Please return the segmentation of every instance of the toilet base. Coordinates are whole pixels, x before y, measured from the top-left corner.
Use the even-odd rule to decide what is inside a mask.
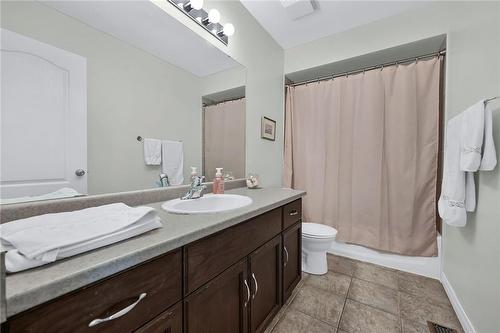
[[[302,256],[302,271],[309,274],[318,275],[323,275],[327,273],[328,269],[326,251],[322,251],[318,252],[314,251],[303,251]]]

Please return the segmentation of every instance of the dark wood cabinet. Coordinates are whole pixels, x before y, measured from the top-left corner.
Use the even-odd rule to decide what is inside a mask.
[[[163,333],[262,333],[301,279],[301,198],[253,218],[148,261],[12,317],[1,327],[9,333],[28,332],[50,332]],[[109,317],[126,308],[122,316]]]
[[[283,229],[286,229],[291,226],[301,221],[302,215],[302,199],[299,199],[283,206]]]
[[[183,329],[182,312],[182,302],[179,302],[161,314],[151,321],[134,332],[135,333],[182,333]]]
[[[200,332],[207,333],[246,333],[248,326],[247,322],[248,316],[248,308],[251,296],[251,292],[247,278],[247,260],[245,258],[225,271],[217,277],[187,297],[184,302],[185,332],[190,333]]]
[[[254,218],[248,221],[226,229],[214,235],[202,239],[184,247],[185,269],[185,295],[189,294],[219,274],[231,265],[237,262],[257,248],[280,233],[281,229],[282,209],[278,208],[270,211]]]
[[[255,251],[249,257],[249,275],[248,280],[250,281],[252,293],[250,305],[250,317],[249,321],[251,333],[264,331],[268,324],[279,310],[281,303],[281,237],[277,236]]]
[[[283,256],[282,254],[283,262],[283,303],[285,303],[288,299],[301,278],[301,266],[302,262],[301,243],[301,223],[299,222],[283,232]]]
[[[117,333],[132,332],[164,311],[172,305],[181,300],[182,274],[182,258],[180,249],[172,252],[104,280],[29,311],[9,319],[9,333],[26,332],[38,333],[39,332],[53,333],[70,332],[96,332]],[[105,319],[125,308],[130,308],[127,313],[114,319],[107,320]],[[99,319],[105,320],[95,321]]]

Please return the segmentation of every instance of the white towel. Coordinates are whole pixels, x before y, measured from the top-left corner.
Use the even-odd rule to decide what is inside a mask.
[[[82,195],[74,189],[66,187],[64,187],[52,192],[36,196],[28,196],[22,197],[8,198],[4,199],[0,198],[0,204],[8,204],[24,202],[30,202],[34,201],[45,200],[65,198],[74,197]]]
[[[162,172],[168,175],[169,181],[171,185],[182,185],[184,180],[183,175],[183,143],[178,141],[162,140]]]
[[[163,226],[158,216],[154,216],[154,217],[144,220],[143,223],[132,225],[114,233],[65,247],[61,248],[58,252],[53,261],[83,253],[94,249],[112,244],[144,233]],[[40,259],[30,259],[23,255],[16,249],[12,249],[7,252],[5,256],[5,267],[8,272],[17,272],[35,267],[42,266],[51,262]]]
[[[474,177],[474,172],[480,170],[493,170],[497,162],[492,130],[492,114],[490,109],[486,107],[483,99],[449,121],[446,128],[445,151],[443,177],[441,196],[438,203],[439,214],[445,223],[454,226],[465,226],[467,217],[466,212],[471,212],[475,210],[476,203]]]
[[[139,207],[133,208],[121,203],[89,208],[77,211],[42,215],[5,223],[0,226],[0,237],[2,248],[8,250],[16,249],[27,258],[52,262],[57,258],[59,251],[63,248],[115,233],[137,224],[142,224],[149,221],[158,215],[152,207]]]
[[[161,150],[162,144],[161,140],[148,138],[144,138],[144,154],[145,164],[148,165],[160,165],[161,163]]]

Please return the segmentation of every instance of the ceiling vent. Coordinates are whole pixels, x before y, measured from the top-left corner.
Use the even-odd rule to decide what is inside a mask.
[[[311,0],[280,0],[281,4],[285,9],[288,15],[292,20],[296,20],[310,14],[314,12],[314,8],[313,4]]]

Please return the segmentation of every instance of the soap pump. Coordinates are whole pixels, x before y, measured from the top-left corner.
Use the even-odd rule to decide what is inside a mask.
[[[224,192],[224,179],[222,173],[223,168],[216,168],[216,172],[215,177],[213,181],[213,193],[216,194],[223,194]]]
[[[191,180],[192,182],[197,175],[198,175],[197,168],[198,167],[191,167]]]

